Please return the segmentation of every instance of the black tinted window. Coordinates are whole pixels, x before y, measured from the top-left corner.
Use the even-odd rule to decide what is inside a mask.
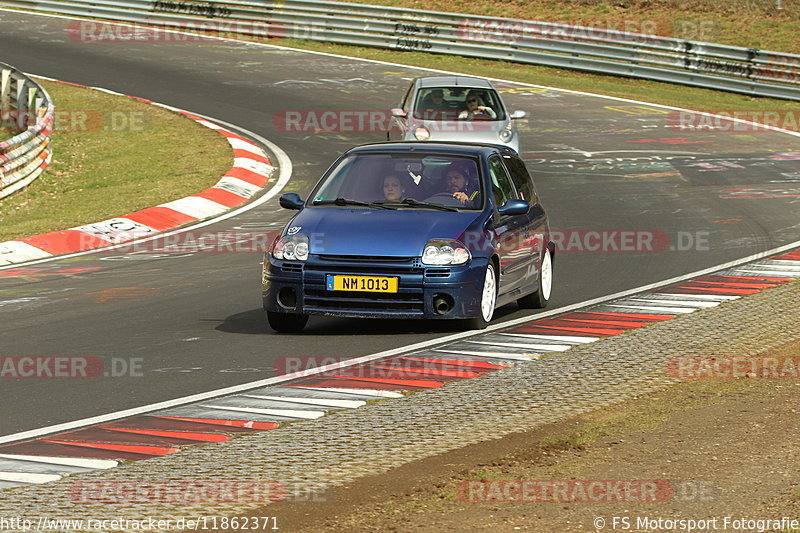
[[[504,205],[508,200],[516,198],[516,192],[505,167],[498,156],[492,156],[489,160],[489,168],[496,208]]]
[[[511,176],[512,180],[518,192],[519,198],[528,201],[531,205],[536,203],[536,195],[531,178],[523,161],[519,158],[512,156],[503,156]]]

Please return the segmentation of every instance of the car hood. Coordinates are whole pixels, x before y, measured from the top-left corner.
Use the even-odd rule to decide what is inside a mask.
[[[443,238],[455,239],[473,226],[481,215],[480,211],[451,212],[422,209],[399,209],[395,210],[306,207],[288,224],[287,231],[308,236],[310,240],[310,250],[312,254],[412,257],[421,255],[425,245],[430,239]]]
[[[498,132],[510,125],[508,120],[491,121],[487,120],[461,121],[443,121],[415,120],[411,126],[410,130],[412,134],[420,126],[425,127],[430,133],[430,140],[461,141],[469,141],[484,140],[494,143],[498,142]]]

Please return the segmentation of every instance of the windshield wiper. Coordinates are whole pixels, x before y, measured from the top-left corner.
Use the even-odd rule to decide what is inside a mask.
[[[397,208],[384,205],[380,202],[366,202],[339,197],[334,200],[318,200],[311,203],[315,206],[322,205],[353,206],[368,207],[386,209],[395,209]]]
[[[408,206],[414,207],[431,208],[440,210],[451,211],[458,211],[457,207],[450,206],[446,206],[439,204],[418,201],[412,198],[406,198],[398,203]]]

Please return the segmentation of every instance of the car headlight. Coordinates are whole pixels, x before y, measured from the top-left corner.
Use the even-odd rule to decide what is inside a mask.
[[[505,128],[500,131],[498,135],[500,140],[505,143],[509,142],[513,137],[513,131],[509,128]]]
[[[423,140],[421,141],[427,140],[430,138],[430,134],[429,130],[424,127],[420,126],[415,129],[414,134],[415,138],[418,140]]]
[[[277,238],[273,245],[272,250],[273,257],[280,260],[294,260],[303,261],[307,260],[309,253],[309,240],[307,236],[301,235],[288,235]]]
[[[465,263],[470,260],[471,255],[464,245],[458,241],[452,240],[430,240],[425,247],[422,256],[422,263],[428,265],[460,265]]]

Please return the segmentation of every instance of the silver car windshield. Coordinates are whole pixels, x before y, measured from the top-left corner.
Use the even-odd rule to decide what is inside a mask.
[[[353,154],[343,159],[317,187],[310,197],[310,205],[335,207],[354,206],[389,206],[401,209],[436,209],[449,208],[446,210],[479,209],[483,208],[484,194],[476,160],[466,157],[429,154]]]
[[[435,121],[482,120],[501,121],[506,119],[505,109],[496,90],[483,88],[447,87],[436,87],[418,89],[413,114],[416,119]]]

